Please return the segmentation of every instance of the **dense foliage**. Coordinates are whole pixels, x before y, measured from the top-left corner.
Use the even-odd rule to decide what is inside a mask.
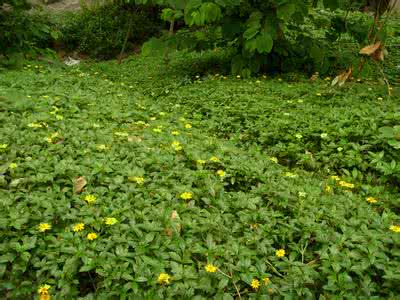
[[[158,34],[164,25],[159,17],[159,9],[152,6],[138,6],[132,7],[117,3],[110,3],[102,6],[84,7],[81,11],[67,12],[49,12],[38,10],[26,11],[30,6],[25,2],[16,2],[4,9],[0,9],[0,55],[4,56],[1,62],[10,64],[23,61],[21,54],[31,56],[38,53],[43,54],[45,48],[65,52],[75,52],[84,54],[94,58],[104,59],[114,58],[120,53],[127,38],[126,51],[136,50],[144,41]]]
[[[288,83],[263,77],[247,80],[198,73],[203,59],[213,66],[217,54],[171,54],[169,67],[161,69],[163,58],[135,58],[121,65],[106,63],[70,68],[29,63],[22,72],[8,71],[1,79],[1,121],[8,126],[1,129],[0,249],[0,297],[14,299],[33,298],[39,288],[43,296],[47,292],[55,299],[131,298],[140,299],[186,298],[203,299],[234,299],[239,292],[244,299],[293,298],[357,298],[394,299],[400,292],[398,284],[400,229],[398,194],[376,180],[365,181],[363,165],[371,163],[367,155],[379,148],[399,159],[389,142],[397,137],[387,137],[388,130],[379,127],[399,126],[398,98],[386,99],[374,82],[353,82],[339,92],[330,91],[323,78],[312,82],[293,76]],[[314,158],[321,165],[310,172],[306,165],[287,165],[285,154],[288,150]],[[333,162],[350,165],[348,173],[333,167]],[[355,112],[351,117],[345,110],[346,105]]]
[[[58,32],[53,30],[47,15],[34,13],[28,14],[26,10],[31,7],[27,2],[22,0],[20,1],[0,1],[0,61],[3,55],[7,58],[12,59],[12,55],[16,53],[33,53],[41,49],[52,47],[52,42],[59,37]]]
[[[128,44],[126,48],[127,51],[132,51],[134,47],[138,47],[149,38],[158,34],[162,27],[158,9],[154,7],[137,7],[133,8],[119,4],[107,4],[107,5],[96,7],[84,7],[83,11],[66,13],[56,16],[55,22],[62,35],[59,44],[60,48],[67,51],[77,51],[95,58],[106,59],[113,58],[120,53],[128,33]]]
[[[348,12],[370,4],[372,12],[375,8],[377,17],[386,10],[387,5],[377,5],[379,1],[350,1],[326,0],[322,1],[250,0],[246,1],[230,0],[207,1],[203,0],[153,0],[136,0],[136,3],[156,3],[162,6],[168,6],[163,10],[162,17],[173,24],[177,20],[182,20],[194,31],[201,29],[199,34],[192,35],[192,41],[188,43],[182,43],[182,36],[176,36],[172,38],[178,48],[183,44],[188,44],[192,49],[198,39],[202,42],[204,35],[203,31],[220,33],[220,45],[231,48],[235,54],[232,59],[232,73],[246,76],[264,70],[274,71],[303,70],[311,70],[323,72],[334,69],[336,65],[336,59],[332,62],[331,44],[341,40],[342,35],[346,34],[350,41],[361,43],[368,43],[368,38],[377,34],[379,39],[383,41],[385,37],[384,31],[372,26],[373,20],[371,16],[350,22],[348,18]],[[160,48],[160,44],[153,40],[145,46],[146,53],[148,48]],[[308,31],[309,27],[318,28],[319,34]],[[171,35],[166,40],[165,46],[171,47]],[[216,45],[210,42],[211,47]],[[321,16],[323,21],[321,28]]]

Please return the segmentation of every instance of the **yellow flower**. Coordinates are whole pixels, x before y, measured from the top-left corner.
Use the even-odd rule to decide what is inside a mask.
[[[188,123],[186,124],[185,125],[186,130],[187,129],[191,129],[192,127],[192,125]]]
[[[160,133],[162,132],[161,128],[155,128],[154,127],[153,132]]]
[[[157,282],[160,284],[169,284],[170,282],[171,276],[169,274],[165,273],[160,273],[158,277]]]
[[[86,202],[90,204],[91,203],[97,202],[96,201],[96,196],[91,194],[87,194],[89,195],[86,195],[84,199]]]
[[[270,284],[270,278],[269,277],[265,277],[263,280],[264,284],[266,285]]]
[[[219,162],[220,161],[218,157],[213,156],[213,158],[212,156],[209,160],[213,162]]]
[[[171,134],[175,136],[181,135],[180,134],[180,132],[178,131],[172,131]]]
[[[203,160],[200,159],[196,161],[197,164],[202,165],[206,163],[206,162],[207,161]]]
[[[97,150],[105,150],[109,148],[104,144],[99,144],[97,145],[96,146]]]
[[[206,272],[213,273],[215,273],[216,272],[218,268],[215,266],[211,264],[207,264],[205,267]]]
[[[136,183],[140,185],[142,185],[144,183],[144,179],[143,177],[131,176],[133,177],[128,177],[128,180]]]
[[[339,181],[338,184],[339,185],[343,187],[349,188],[351,189],[355,187],[354,184],[343,181]]]
[[[254,224],[250,224],[250,228],[253,229],[257,229],[258,228],[258,224],[256,223],[252,223]]]
[[[218,176],[223,177],[226,175],[224,171],[222,170],[218,170],[216,173]]]
[[[44,284],[45,285],[41,285],[37,291],[39,295],[47,295],[49,294],[49,290],[51,287],[50,285]]]
[[[122,137],[127,137],[129,134],[126,132],[114,132],[114,135]]]
[[[376,203],[379,201],[373,197],[367,197],[366,200],[367,202],[372,203],[370,204]]]
[[[147,127],[149,125],[143,121],[138,121],[134,122],[135,125],[139,125]]]
[[[284,249],[278,249],[280,250],[276,250],[276,256],[279,257],[284,257],[286,253]]]
[[[287,172],[283,174],[285,177],[294,178],[298,176],[298,175],[291,172]]]
[[[251,287],[255,290],[256,290],[260,287],[260,283],[258,279],[253,279],[251,283]]]
[[[156,117],[151,117],[150,119],[151,121],[155,121],[156,119]]]
[[[179,151],[183,149],[182,148],[181,144],[177,141],[173,141],[172,144],[171,144],[175,151]]]
[[[278,163],[278,159],[275,157],[269,157],[268,159],[273,162],[277,164]]]
[[[28,127],[35,128],[41,128],[44,126],[42,124],[38,123],[32,123],[28,124]]]
[[[93,233],[89,233],[87,236],[87,239],[91,241],[96,239],[98,237],[97,234],[92,232]]]
[[[105,224],[111,226],[117,223],[118,222],[116,218],[111,217],[107,217],[105,220]]]
[[[51,225],[48,223],[40,223],[38,226],[40,232],[44,232],[51,229]]]
[[[18,165],[15,163],[10,163],[9,166],[10,169],[14,169],[17,168]]]
[[[391,225],[389,229],[394,232],[399,233],[400,233],[400,225]]]
[[[328,193],[330,193],[332,191],[332,187],[328,185],[325,185],[324,187],[324,191]]]
[[[43,139],[49,143],[52,143],[53,142],[51,137],[45,137],[47,138]]]
[[[73,226],[73,231],[75,232],[79,232],[84,230],[85,224],[83,223],[78,223]]]
[[[330,177],[330,178],[336,181],[340,181],[340,177],[335,175],[333,176]]]
[[[180,198],[184,200],[188,200],[192,199],[192,194],[193,196],[192,192],[185,192],[181,194],[180,197]]]

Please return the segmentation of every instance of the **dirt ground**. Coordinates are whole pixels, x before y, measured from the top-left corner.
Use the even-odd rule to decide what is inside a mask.
[[[46,8],[51,10],[58,11],[71,11],[78,10],[81,8],[80,4],[80,0],[63,0],[58,2],[57,2],[46,5]]]
[[[48,4],[44,4],[44,0],[31,0],[31,3],[35,5],[39,5],[43,7],[45,9],[52,11],[74,11],[79,10],[81,9],[81,5],[85,6],[99,5],[103,4],[107,1],[105,0],[63,0],[59,1],[55,0],[48,0]]]

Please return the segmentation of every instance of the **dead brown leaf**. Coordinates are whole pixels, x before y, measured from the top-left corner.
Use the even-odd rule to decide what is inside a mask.
[[[85,178],[86,177],[81,176],[81,177],[76,178],[74,184],[74,192],[78,194],[79,193],[81,193],[85,186],[86,186],[87,182]]]
[[[361,49],[359,53],[365,55],[371,56],[373,54],[379,49],[381,49],[382,44],[381,43],[380,41],[374,44],[369,45]]]
[[[168,237],[172,237],[173,235],[173,230],[170,228],[165,228],[164,233],[165,231],[165,233]]]
[[[384,51],[382,49],[378,49],[371,57],[375,60],[378,61],[384,61]]]
[[[349,78],[352,74],[352,68],[348,69],[350,70],[344,72],[337,76],[336,76],[332,82],[332,86],[336,85],[337,83],[340,86],[342,86]]]
[[[54,143],[56,144],[63,144],[65,140],[62,136],[60,140],[59,138],[59,140]]]
[[[316,81],[319,77],[319,73],[317,72],[311,76],[310,80],[312,81]]]
[[[171,219],[173,220],[177,220],[175,219],[179,218],[179,216],[176,210],[174,210],[171,214]]]

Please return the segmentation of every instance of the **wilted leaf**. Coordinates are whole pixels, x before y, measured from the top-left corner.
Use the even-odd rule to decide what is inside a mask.
[[[351,68],[347,71],[342,73],[334,78],[331,85],[333,86],[337,84],[340,86],[342,86],[348,79],[352,74],[352,68]]]
[[[384,52],[381,48],[379,49],[375,52],[373,54],[371,57],[375,60],[378,61],[384,61]]]
[[[60,140],[59,138],[59,140],[54,143],[56,144],[63,144],[65,140],[62,136]]]
[[[137,136],[129,136],[128,139],[129,142],[138,142],[138,143],[143,141],[142,138],[141,138]]]
[[[381,43],[380,41],[374,44],[369,45],[361,49],[359,53],[365,55],[371,56],[373,54],[379,49],[381,48]]]
[[[175,219],[179,218],[179,216],[176,210],[174,210],[171,215],[171,219],[173,220],[177,220]]]
[[[165,230],[164,231],[167,236],[172,237],[173,235],[173,230],[170,228],[165,228]]]
[[[310,80],[312,81],[316,81],[319,77],[319,73],[317,72],[311,76]]]
[[[76,178],[74,184],[74,192],[77,193],[81,193],[84,187],[86,186],[87,182],[85,178],[86,177],[81,176],[81,177]]]

